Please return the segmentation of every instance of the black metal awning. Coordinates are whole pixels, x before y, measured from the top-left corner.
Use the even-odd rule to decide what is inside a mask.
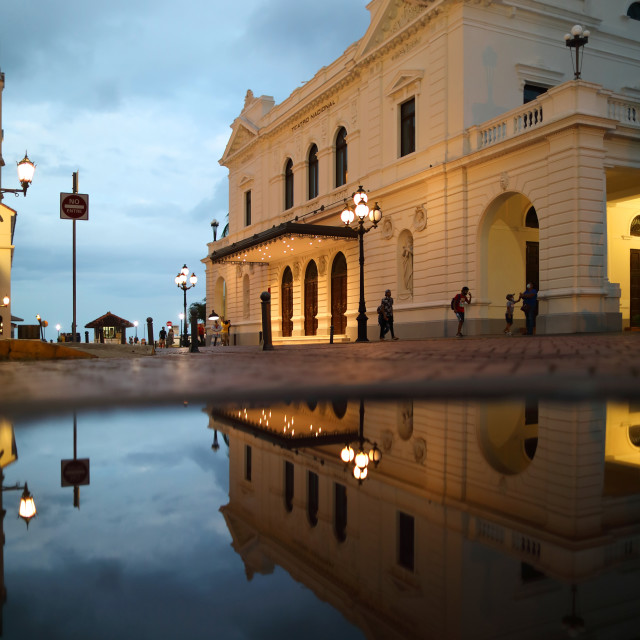
[[[330,240],[357,240],[358,236],[356,231],[346,226],[340,227],[291,222],[285,222],[278,225],[215,251],[209,257],[213,263],[265,264],[287,258],[301,251]]]

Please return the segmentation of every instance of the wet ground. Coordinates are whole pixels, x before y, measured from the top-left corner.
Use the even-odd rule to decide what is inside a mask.
[[[296,398],[377,397],[473,397],[482,398],[530,395],[560,398],[633,397],[640,387],[640,332],[616,334],[492,337],[420,340],[276,347],[273,351],[264,351],[259,347],[199,347],[199,353],[189,353],[187,348],[158,349],[154,356],[126,345],[88,345],[90,352],[101,357],[85,360],[50,360],[26,362],[0,362],[0,404],[7,410],[51,411],[63,407],[144,404],[159,402]]]

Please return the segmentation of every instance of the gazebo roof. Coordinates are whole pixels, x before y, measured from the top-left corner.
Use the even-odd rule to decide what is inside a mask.
[[[91,328],[118,327],[133,328],[134,324],[114,314],[113,315],[110,311],[102,316],[86,324],[84,328]]]

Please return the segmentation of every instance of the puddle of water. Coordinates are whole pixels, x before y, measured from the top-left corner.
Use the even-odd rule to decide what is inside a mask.
[[[640,618],[640,408],[634,402],[563,404],[514,400],[500,403],[401,401],[355,402],[317,402],[259,405],[167,407],[0,420],[0,459],[6,488],[27,482],[39,512],[27,528],[16,512],[21,490],[3,491],[3,583],[8,596],[2,608],[3,638],[210,638],[213,634],[222,638],[559,638],[596,632],[599,638],[635,638]],[[362,483],[353,476],[358,449],[370,454]],[[350,444],[355,460],[343,463],[340,451]]]

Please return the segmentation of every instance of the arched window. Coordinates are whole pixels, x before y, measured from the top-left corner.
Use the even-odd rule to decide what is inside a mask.
[[[294,486],[294,465],[289,461],[285,461],[284,474],[284,489],[285,507],[288,512],[292,512],[293,508]]]
[[[334,487],[334,534],[339,542],[344,542],[346,539],[347,517],[347,501],[346,486],[335,482]]]
[[[630,228],[630,235],[633,236],[640,236],[640,215],[635,217],[631,223]]]
[[[304,320],[305,336],[317,335],[318,321],[317,317],[318,311],[318,272],[316,263],[312,260],[308,265],[305,273],[304,288]]]
[[[308,471],[307,496],[307,509],[309,521],[312,527],[316,526],[318,522],[319,498],[319,479],[316,473]]]
[[[285,210],[289,209],[293,207],[294,180],[293,169],[293,163],[290,157],[287,161],[285,168]]]
[[[343,126],[338,132],[336,139],[335,152],[335,167],[336,171],[335,180],[335,188],[346,184],[347,180],[347,143],[346,138],[347,134],[346,130]]]
[[[282,317],[282,333],[283,337],[292,337],[293,323],[292,319],[293,315],[293,277],[291,269],[288,265],[284,271],[282,279],[282,286],[281,307]]]
[[[331,324],[334,326],[334,334],[339,335],[346,333],[347,320],[346,316],[347,302],[347,264],[344,254],[340,251],[333,260],[331,275]]]
[[[539,224],[537,214],[535,209],[532,205],[528,210],[526,214],[525,221],[525,226],[529,228],[534,228],[539,229]]]
[[[345,400],[333,400],[332,403],[332,408],[334,413],[337,418],[342,419],[346,415],[348,402]]]
[[[627,16],[635,20],[640,20],[640,2],[633,2],[629,7],[627,12]]]
[[[317,155],[318,149],[314,143],[309,150],[308,161],[308,200],[315,199],[318,195],[318,159]]]

